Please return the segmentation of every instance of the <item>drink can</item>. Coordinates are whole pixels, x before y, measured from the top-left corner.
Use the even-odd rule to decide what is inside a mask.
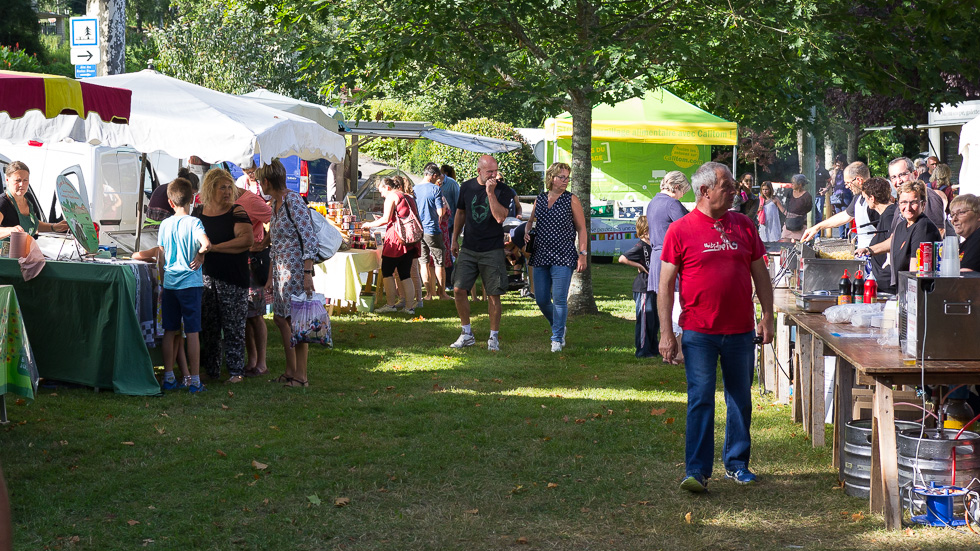
[[[921,274],[927,274],[933,271],[933,262],[934,258],[933,253],[933,242],[925,242],[920,244],[921,258],[921,262],[919,272]]]
[[[933,243],[933,253],[934,258],[933,267],[934,271],[938,273],[941,268],[942,259],[943,255],[943,241],[937,241]]]

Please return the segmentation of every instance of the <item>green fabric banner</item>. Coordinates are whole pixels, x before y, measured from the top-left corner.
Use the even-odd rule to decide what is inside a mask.
[[[30,281],[24,282],[17,259],[0,258],[0,284],[12,285],[16,292],[41,377],[115,391],[120,394],[139,395],[159,395],[160,390],[141,331],[135,308],[136,280],[131,270],[123,265],[48,261],[39,275]]]
[[[640,143],[632,142],[592,140],[592,201],[608,200],[647,201],[660,190],[660,182],[667,173],[677,169],[689,178],[700,165],[710,160],[710,145]],[[571,163],[571,140],[561,139],[557,141],[557,162]],[[689,192],[681,201],[694,201],[693,192]]]

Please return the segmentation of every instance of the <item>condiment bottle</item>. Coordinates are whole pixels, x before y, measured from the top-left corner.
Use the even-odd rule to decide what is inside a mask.
[[[876,303],[877,285],[876,281],[873,277],[873,274],[869,274],[868,278],[864,284],[864,303]]]
[[[852,286],[847,269],[845,269],[842,277],[839,283],[839,289],[838,304],[850,304],[852,297]]]
[[[862,271],[859,269],[856,273],[852,288],[853,303],[864,303],[864,294],[865,282]]]

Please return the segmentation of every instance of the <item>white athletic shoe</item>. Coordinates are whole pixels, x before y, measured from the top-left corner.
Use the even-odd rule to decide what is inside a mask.
[[[474,345],[476,341],[473,335],[465,333],[461,333],[460,337],[449,347],[457,349],[472,346]]]
[[[551,341],[551,352],[554,353],[562,351],[563,347],[563,343],[559,341]]]
[[[394,306],[390,305],[386,305],[381,307],[374,310],[375,313],[379,313],[379,314],[396,312],[397,310],[398,309]]]
[[[489,351],[496,352],[500,350],[499,345],[499,340],[497,336],[492,336],[488,339],[487,343]]]

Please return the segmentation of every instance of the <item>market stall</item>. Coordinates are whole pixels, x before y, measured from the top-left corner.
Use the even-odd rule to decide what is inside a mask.
[[[147,334],[152,338],[153,326],[145,314],[142,324],[138,312],[139,304],[152,303],[152,298],[139,298],[138,287],[145,289],[149,282],[149,265],[142,263],[62,262],[48,261],[38,276],[24,282],[17,259],[0,258],[0,285],[10,285],[16,292],[22,311],[24,324],[35,346],[34,351],[40,377],[133,395],[157,395],[160,391],[146,344]],[[145,275],[137,277],[141,269]]]
[[[980,312],[973,312],[972,303],[980,293],[980,277],[959,273],[957,268],[945,271],[900,272],[898,294],[885,296],[846,290],[843,270],[863,261],[828,257],[834,252],[798,244],[785,261],[789,287],[775,290],[775,308],[778,313],[775,342],[764,350],[760,381],[781,402],[791,401],[791,420],[801,423],[813,446],[825,445],[825,416],[829,405],[833,413],[833,463],[848,495],[869,497],[872,511],[883,513],[888,529],[901,528],[904,511],[911,510],[913,522],[930,523],[927,504],[933,483],[946,492],[957,492],[980,473],[973,473],[972,451],[980,445],[980,436],[970,428],[972,412],[963,420],[946,413],[944,397],[959,386],[980,383],[980,344],[975,337],[980,328]],[[923,389],[933,393],[931,404],[921,397]],[[829,403],[827,389],[833,389]]]

